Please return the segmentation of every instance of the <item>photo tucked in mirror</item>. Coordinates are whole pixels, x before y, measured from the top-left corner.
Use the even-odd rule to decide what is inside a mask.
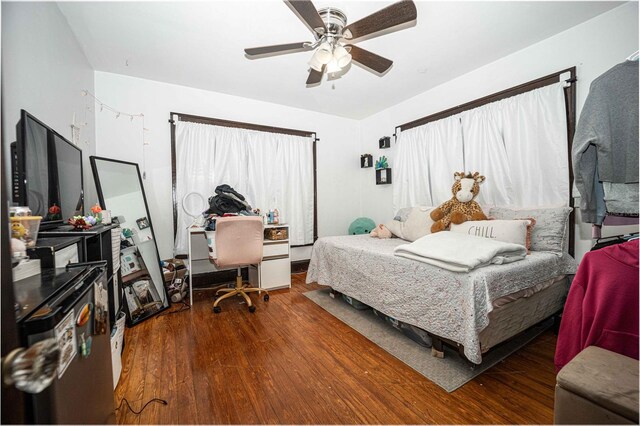
[[[120,263],[121,271],[121,281],[124,292],[124,304],[127,309],[130,324],[136,324],[167,308],[169,304],[163,281],[163,277],[150,214],[148,210],[144,189],[137,164],[123,161],[91,156],[90,158],[101,207],[110,210],[112,217],[119,222],[121,229]]]

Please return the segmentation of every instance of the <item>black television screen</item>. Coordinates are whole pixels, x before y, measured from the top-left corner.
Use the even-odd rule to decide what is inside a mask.
[[[84,212],[82,157],[81,150],[52,129],[22,109],[21,121],[19,125],[19,136],[16,152],[18,179],[13,180],[19,186],[13,190],[17,197],[13,200],[20,205],[28,205],[33,214],[43,217],[41,225],[45,226],[62,223],[71,217]]]

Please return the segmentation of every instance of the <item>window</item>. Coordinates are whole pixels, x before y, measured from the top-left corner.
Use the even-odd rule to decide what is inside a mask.
[[[225,122],[215,119],[191,121],[188,116],[181,115],[179,120],[174,121],[172,140],[174,145],[174,220],[176,225],[175,254],[186,254],[188,237],[187,229],[195,219],[187,213],[199,208],[199,197],[184,197],[193,192],[199,193],[205,200],[214,194],[217,185],[227,184],[243,195],[251,206],[264,212],[275,208],[279,209],[281,221],[289,224],[291,245],[313,244],[316,233],[315,201],[315,139],[313,134],[308,132],[288,131],[295,134],[282,133],[287,129],[266,128],[250,125],[254,128],[229,127]]]

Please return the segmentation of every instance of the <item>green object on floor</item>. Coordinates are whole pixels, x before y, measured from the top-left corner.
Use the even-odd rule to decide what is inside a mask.
[[[361,217],[353,221],[349,227],[348,233],[351,235],[365,234],[369,234],[376,226],[375,222],[371,218]]]

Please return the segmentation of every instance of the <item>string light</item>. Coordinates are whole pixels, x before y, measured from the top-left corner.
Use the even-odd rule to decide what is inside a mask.
[[[124,112],[116,109],[103,102],[94,95],[94,94],[87,90],[82,90],[81,95],[86,96],[93,98],[96,103],[100,105],[100,112],[106,110],[114,114],[118,118],[121,116],[129,117],[133,122],[133,118],[142,118],[144,114],[140,113],[137,114]]]
[[[130,122],[133,122],[135,118],[140,118],[142,123],[142,130],[141,134],[142,138],[142,173],[143,179],[146,179],[146,163],[145,146],[150,144],[146,137],[146,133],[150,130],[145,127],[144,114],[140,113],[136,114],[132,113],[123,112],[116,109],[103,102],[99,99],[94,94],[87,90],[82,90],[81,95],[93,98],[95,102],[100,105],[100,112],[107,111],[115,114],[115,118],[118,119],[121,115],[129,118]]]

